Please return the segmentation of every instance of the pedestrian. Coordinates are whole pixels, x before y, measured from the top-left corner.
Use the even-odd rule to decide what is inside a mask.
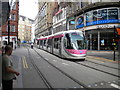
[[[4,52],[4,46],[2,46],[2,55]]]
[[[18,46],[20,49],[20,41],[18,41]]]
[[[33,50],[33,43],[31,43],[31,47]]]
[[[12,55],[12,50],[13,50],[11,46],[9,45],[8,44],[5,48],[5,52],[2,56],[2,90],[13,90],[13,79],[17,78],[16,77],[15,75],[17,75],[18,77],[19,73],[20,72],[15,71],[13,68],[13,64],[11,59],[10,58],[11,53]]]

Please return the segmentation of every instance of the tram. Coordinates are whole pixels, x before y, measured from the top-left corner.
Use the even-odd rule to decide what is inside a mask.
[[[87,50],[86,48],[87,44],[86,41],[85,36],[84,36],[82,31],[74,30],[71,30],[67,31],[62,31],[48,36],[42,37],[38,39],[38,46],[39,48],[47,51],[51,53],[59,56],[59,57],[71,59],[85,59],[86,57]]]

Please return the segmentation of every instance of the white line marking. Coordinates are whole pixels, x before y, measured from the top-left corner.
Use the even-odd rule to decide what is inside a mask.
[[[63,63],[61,64],[66,65],[67,65],[69,64]]]
[[[46,58],[44,59],[48,60],[50,59]]]
[[[23,62],[23,66],[24,68],[28,68],[28,66],[25,56],[22,57]]]
[[[26,68],[28,68],[28,65],[25,57],[24,56],[25,64]]]
[[[120,86],[119,86],[115,84],[111,83],[110,85],[115,88],[116,88],[120,89]]]
[[[41,57],[37,57],[35,58],[39,58]]]
[[[58,61],[54,60],[52,61],[56,62]]]

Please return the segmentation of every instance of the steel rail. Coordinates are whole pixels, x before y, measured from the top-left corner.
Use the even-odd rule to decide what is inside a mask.
[[[33,49],[39,56],[47,62],[52,66],[55,68],[68,77],[81,86],[85,89],[88,90],[92,90],[90,88],[81,82],[76,79],[72,77],[68,74],[57,67],[51,63],[47,60],[34,49]]]
[[[44,76],[35,63],[32,57],[28,48],[26,47],[27,48],[29,57],[32,64],[35,69],[43,81],[46,86],[47,86],[49,90],[54,90],[50,84]]]
[[[107,67],[114,69],[120,70],[119,68],[113,67],[106,65],[105,65],[95,62],[87,60],[85,61],[89,62],[99,65]]]
[[[104,71],[90,66],[88,65],[83,64],[83,63],[76,62],[74,63],[79,64],[86,67],[99,71],[113,76],[120,78],[120,76],[119,75],[115,75],[115,74]]]

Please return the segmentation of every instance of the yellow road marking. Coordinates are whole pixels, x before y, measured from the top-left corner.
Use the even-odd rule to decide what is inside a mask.
[[[98,59],[102,61],[106,61],[116,63],[120,63],[119,61],[115,61],[108,59],[103,58],[101,57],[91,56],[87,56],[87,58],[96,59]]]
[[[25,56],[22,56],[23,63],[23,67],[26,68],[28,68],[28,66]]]
[[[25,62],[23,58],[22,56],[23,66],[25,69]]]

